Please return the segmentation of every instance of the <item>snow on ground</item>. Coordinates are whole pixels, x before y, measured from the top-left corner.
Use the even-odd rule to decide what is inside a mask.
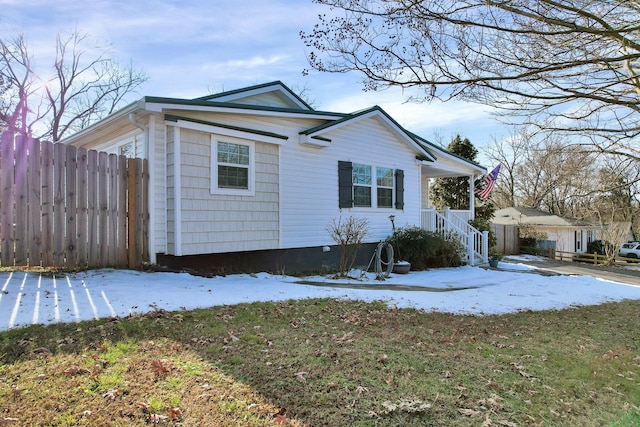
[[[640,286],[606,281],[587,276],[547,276],[534,273],[533,268],[526,264],[527,258],[510,257],[508,262],[501,262],[499,270],[466,266],[457,268],[437,269],[400,275],[394,274],[384,281],[378,281],[373,274],[366,274],[359,280],[333,280],[323,276],[297,277],[274,275],[268,273],[231,275],[224,277],[204,278],[185,273],[147,272],[104,269],[72,274],[60,277],[47,277],[25,272],[0,273],[0,331],[28,325],[78,321],[147,312],[155,309],[182,310],[259,301],[274,301],[321,297],[387,301],[390,306],[412,307],[429,311],[475,314],[497,314],[525,310],[559,309],[579,305],[590,305],[625,299],[640,299]]]

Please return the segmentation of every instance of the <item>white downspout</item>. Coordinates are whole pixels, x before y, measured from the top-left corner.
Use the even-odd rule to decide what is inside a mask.
[[[475,194],[474,175],[472,175],[468,178],[470,179],[469,183],[470,201],[470,217],[472,220],[475,219]]]
[[[134,113],[129,113],[128,118],[130,123],[143,131],[143,140],[144,154],[144,158],[149,159],[148,135],[149,130],[148,126],[145,125],[137,120]]]

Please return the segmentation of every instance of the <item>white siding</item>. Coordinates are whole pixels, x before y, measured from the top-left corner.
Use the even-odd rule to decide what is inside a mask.
[[[276,92],[268,92],[263,94],[255,95],[251,95],[246,97],[235,99],[229,102],[236,104],[241,104],[259,106],[264,106],[284,108],[295,108],[296,106],[289,99],[285,99]]]
[[[166,209],[167,221],[166,226],[167,254],[176,254],[175,239],[175,229],[174,188],[174,147],[175,149],[173,126],[167,126],[166,131],[167,149],[166,156],[167,160],[166,165],[166,180],[167,184],[166,195]]]
[[[371,231],[368,241],[379,241],[392,233],[389,215],[395,215],[395,226],[420,225],[421,191],[420,165],[415,160],[415,153],[375,117],[357,121],[322,134],[333,141],[326,148],[316,148],[299,144],[299,132],[326,123],[314,118],[289,118],[256,114],[215,114],[203,112],[188,112],[181,110],[173,114],[288,136],[281,146],[255,141],[255,194],[251,196],[211,194],[211,133],[184,129],[180,129],[181,174],[176,181],[174,174],[174,126],[165,124],[164,114],[156,113],[149,122],[150,156],[152,160],[151,187],[153,191],[152,239],[150,248],[152,252],[184,255],[317,246],[333,244],[326,229],[334,219],[351,216],[369,218]],[[338,205],[338,160],[404,170],[404,209],[357,208],[339,210]],[[100,146],[111,147],[128,133],[138,132],[123,117],[120,132],[111,132]],[[178,215],[176,215],[174,194],[181,194]],[[175,181],[181,182],[180,192],[174,192]],[[180,220],[180,227],[176,227],[176,218]],[[176,241],[181,242],[181,247],[176,247]],[[176,236],[176,228],[182,232]]]
[[[149,142],[150,146],[149,155],[150,172],[150,177],[149,190],[153,192],[153,196],[149,198],[151,205],[149,210],[152,210],[150,230],[153,239],[150,243],[150,253],[167,253],[167,180],[166,176],[167,164],[167,155],[166,132],[167,128],[162,119],[161,115],[158,114],[149,118]]]
[[[325,228],[341,216],[367,217],[370,221],[371,233],[368,241],[377,241],[391,234],[390,214],[396,215],[395,223],[397,227],[420,224],[420,206],[421,200],[420,167],[415,160],[416,153],[398,139],[375,118],[359,121],[323,135],[333,140],[329,147],[319,149],[299,144],[299,132],[324,123],[320,120],[308,119],[267,118],[249,115],[217,115],[213,117],[204,113],[191,113],[190,117],[286,135],[290,138],[280,147],[280,218],[279,234],[280,244],[268,248],[287,248],[316,246],[333,244]],[[337,173],[339,160],[405,170],[404,186],[404,210],[368,208],[338,209],[338,178]],[[232,244],[232,236],[227,236],[228,244],[218,246],[214,252],[224,252],[223,248],[234,247],[227,250],[241,250],[238,243]]]
[[[292,140],[283,147],[281,156],[282,208],[281,244],[283,248],[320,246],[334,243],[325,229],[335,218],[352,216],[369,218],[371,234],[367,241],[378,241],[390,235],[392,231],[389,215],[395,215],[395,226],[420,225],[420,168],[415,159],[415,153],[405,145],[397,140],[376,118],[359,121],[323,135],[333,141],[329,147],[319,149],[303,146]],[[338,164],[339,160],[404,170],[404,209],[358,208],[339,210],[338,205]]]
[[[209,113],[203,112],[170,111],[168,114],[174,114],[180,116],[229,125],[265,132],[271,132],[279,135],[288,136],[289,140],[285,144],[298,144],[299,132],[319,125],[326,124],[325,120],[306,118],[302,119],[296,118],[274,117],[261,115],[245,114],[225,114],[221,113],[213,115]]]
[[[255,196],[243,196],[212,194],[210,190],[211,168],[211,133],[182,129],[180,133],[181,137],[182,185],[181,191],[182,255],[273,249],[278,247],[279,226],[278,147],[274,145],[255,142]]]
[[[586,252],[586,236],[587,234],[584,230],[555,227],[555,228],[536,227],[536,229],[546,233],[546,239],[556,241],[556,250],[568,252],[578,252],[582,253]],[[581,234],[580,238],[581,244],[579,249],[576,248],[576,231]]]

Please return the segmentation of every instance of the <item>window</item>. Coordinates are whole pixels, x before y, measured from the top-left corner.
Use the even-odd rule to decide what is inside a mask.
[[[358,207],[371,207],[372,200],[371,199],[372,179],[371,170],[371,166],[359,164],[353,164],[353,206]]]
[[[240,194],[247,194],[253,192],[253,166],[254,148],[253,144],[248,143],[244,144],[227,141],[212,140],[212,157],[214,161],[212,167],[212,193]]]
[[[377,208],[393,208],[393,188],[394,180],[393,169],[389,168],[379,167],[376,170],[377,177],[376,181],[377,189]]]
[[[120,146],[119,149],[119,154],[124,156],[128,158],[135,158],[135,146],[133,142],[131,142]]]
[[[338,183],[339,187],[338,198],[340,208],[369,207],[390,209],[394,208],[399,209],[404,209],[404,174],[402,170],[396,170],[386,167],[380,167],[343,161],[338,161]]]

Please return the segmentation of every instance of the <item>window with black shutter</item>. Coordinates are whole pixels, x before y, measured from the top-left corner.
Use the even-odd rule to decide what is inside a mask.
[[[339,198],[339,208],[365,207],[404,209],[404,171],[399,169],[395,171],[391,168],[341,161],[338,161]]]
[[[403,170],[398,169],[395,173],[395,182],[396,187],[395,208],[398,209],[404,209],[404,174]]]
[[[338,164],[339,196],[339,208],[349,208],[353,207],[352,170],[353,170],[352,163],[344,161],[339,161]]]

